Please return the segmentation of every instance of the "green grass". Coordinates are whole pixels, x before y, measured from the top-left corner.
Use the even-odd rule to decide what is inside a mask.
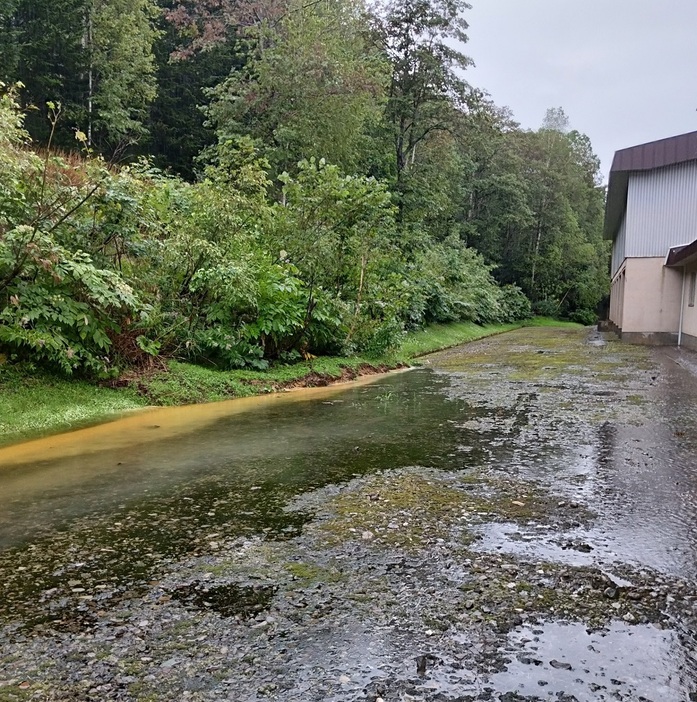
[[[393,367],[399,364],[393,360],[383,359],[370,359],[363,357],[323,357],[291,365],[277,366],[264,371],[239,370],[223,371],[180,362],[170,362],[168,371],[143,380],[146,394],[152,403],[162,405],[175,405],[217,401],[234,397],[242,397],[273,392],[280,388],[296,382],[300,384],[309,376],[313,374],[329,379],[341,379],[345,374],[346,369],[354,370],[363,365],[377,365],[384,364]]]
[[[0,445],[7,444],[56,432],[69,430],[108,419],[118,414],[145,406],[148,402],[131,389],[114,390],[94,385],[88,382],[39,373],[32,374],[7,366],[0,366]]]
[[[457,322],[459,323],[432,325],[423,330],[408,334],[401,348],[400,356],[408,360],[430,353],[461,344],[470,342],[485,337],[519,328],[525,323],[502,324],[481,326],[471,322]]]
[[[537,318],[523,323],[480,326],[470,322],[436,325],[406,335],[402,348],[397,355],[376,358],[360,357],[323,357],[287,366],[277,366],[264,371],[235,370],[224,371],[178,362],[170,362],[168,371],[141,378],[139,382],[140,392],[132,388],[113,389],[78,380],[41,373],[29,373],[8,365],[0,365],[0,446],[52,433],[65,431],[97,423],[150,404],[173,405],[209,402],[272,392],[285,387],[322,382],[350,377],[360,366],[367,365],[391,368],[410,363],[419,356],[525,326],[545,326],[576,327],[580,325],[544,318]]]
[[[576,322],[564,321],[549,317],[535,317],[525,322],[522,326],[529,327],[548,327],[571,328],[581,328],[585,326]]]

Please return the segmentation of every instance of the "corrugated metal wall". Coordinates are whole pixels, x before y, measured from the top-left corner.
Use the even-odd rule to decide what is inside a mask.
[[[665,256],[670,247],[687,244],[697,239],[697,161],[645,172],[634,172],[630,174],[626,218],[626,233],[625,256],[630,257],[650,257]],[[613,268],[615,263],[613,246]]]
[[[623,219],[617,234],[613,242],[612,251],[612,259],[611,276],[614,277],[620,267],[626,256],[625,250],[626,244],[626,217]]]

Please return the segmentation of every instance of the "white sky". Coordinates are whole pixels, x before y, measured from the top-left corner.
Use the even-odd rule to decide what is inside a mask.
[[[466,52],[477,65],[466,73],[470,83],[489,92],[498,105],[508,105],[523,128],[539,128],[548,107],[563,107],[570,119],[571,128],[587,133],[607,175],[615,150],[697,129],[697,0],[469,0],[473,7],[466,15],[470,28]]]

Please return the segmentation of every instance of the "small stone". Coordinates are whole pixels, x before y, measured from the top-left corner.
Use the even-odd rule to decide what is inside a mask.
[[[550,666],[556,669],[572,670],[571,664],[554,659],[549,662]]]
[[[362,533],[362,539],[368,541],[368,540],[372,540],[374,538],[374,534],[370,531],[365,531],[363,532]]]
[[[632,613],[628,612],[623,616],[623,620],[628,622],[632,622],[637,621],[635,617]]]
[[[615,588],[607,587],[603,592],[604,596],[609,599],[616,599],[618,594],[617,590]]]
[[[345,675],[341,675],[339,679],[339,681],[343,684],[349,683],[351,679],[350,678],[349,676]]]

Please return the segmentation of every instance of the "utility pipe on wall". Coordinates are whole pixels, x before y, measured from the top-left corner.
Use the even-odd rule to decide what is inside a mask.
[[[683,273],[682,276],[682,283],[681,302],[679,323],[678,340],[678,347],[681,347],[683,325],[684,311],[685,287],[686,272],[686,268],[684,265],[682,268]]]

